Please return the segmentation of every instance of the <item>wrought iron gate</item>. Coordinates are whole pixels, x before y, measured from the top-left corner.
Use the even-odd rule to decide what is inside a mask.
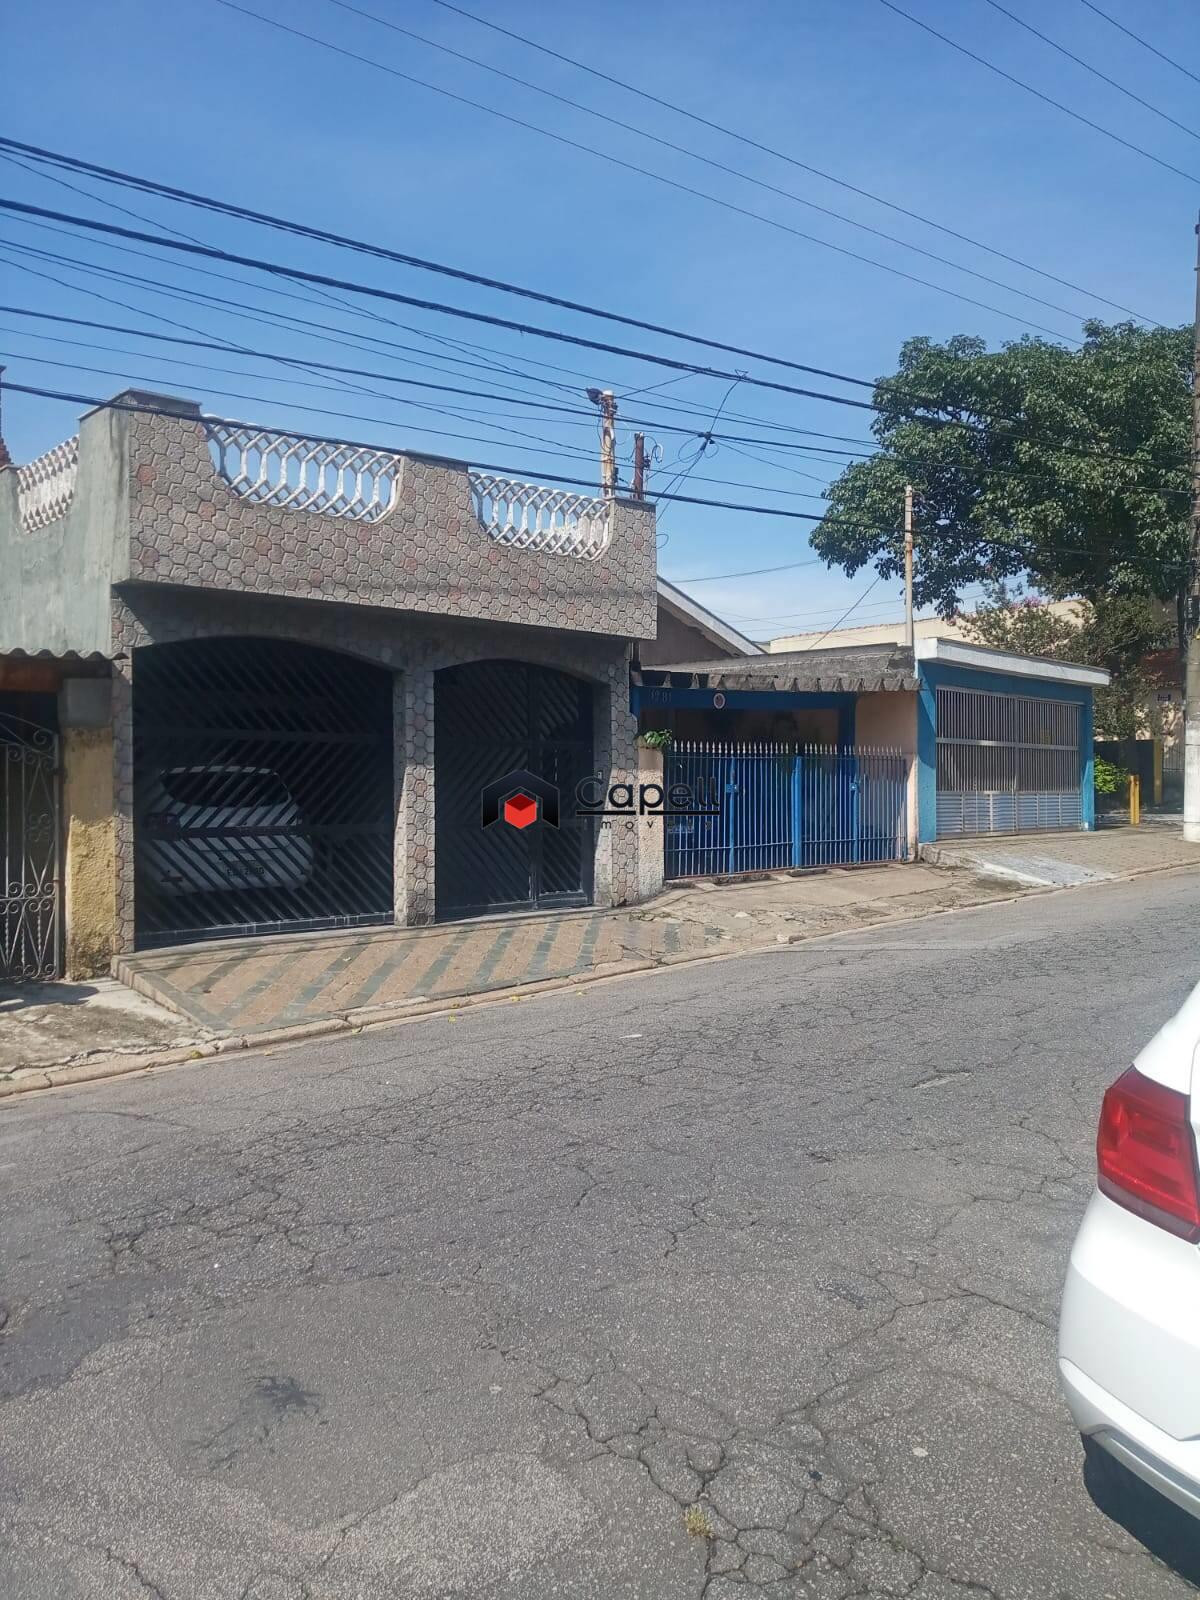
[[[906,859],[908,758],[893,750],[847,750],[768,743],[682,743],[672,747],[664,763],[665,786],[687,784],[696,808],[708,814],[666,818],[665,876],[672,878]]]
[[[0,885],[0,981],[50,979],[60,976],[60,792],[57,737],[54,731],[0,711]]]
[[[937,774],[936,815],[938,837],[995,833],[1062,830],[1082,828],[1082,759],[1079,703],[960,688],[936,689]]]
[[[139,648],[134,660],[134,797],[136,938],[142,947],[216,936],[362,925],[391,921],[394,795],[391,673],[315,646],[257,639],[211,639]]]
[[[493,661],[443,669],[437,674],[435,692],[436,842],[436,905],[438,917],[451,918],[492,910],[583,905],[591,898],[592,834],[575,816],[574,791],[579,780],[593,772],[592,691],[590,684],[560,672],[519,662]],[[486,784],[522,769],[558,787],[560,825],[516,829],[499,822],[485,831],[481,823],[481,791]]]

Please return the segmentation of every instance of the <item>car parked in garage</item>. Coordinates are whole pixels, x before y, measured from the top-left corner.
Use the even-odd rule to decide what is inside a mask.
[[[314,852],[311,840],[304,835],[301,810],[283,778],[273,769],[256,765],[222,764],[210,766],[174,767],[161,770],[149,784],[143,814],[142,868],[160,894],[206,893],[265,888],[293,889],[302,887],[313,874]]]
[[[1200,1517],[1200,1180],[1197,1169],[1197,1102],[1194,1064],[1200,1039],[1200,985],[1104,1095],[1097,1142],[1097,1186],[1072,1249],[1060,1320],[1059,1367],[1069,1407],[1093,1459],[1113,1458],[1189,1513]]]

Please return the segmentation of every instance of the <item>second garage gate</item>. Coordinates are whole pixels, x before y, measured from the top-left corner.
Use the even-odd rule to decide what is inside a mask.
[[[921,682],[921,839],[1085,829],[1095,826],[1092,783],[1093,691],[1109,681],[1101,669],[1002,652],[951,640],[936,639],[917,642]]]

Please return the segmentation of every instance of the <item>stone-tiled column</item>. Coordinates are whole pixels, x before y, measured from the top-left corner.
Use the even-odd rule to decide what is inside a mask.
[[[394,880],[395,922],[413,926],[433,921],[435,910],[434,847],[434,671],[426,665],[415,664],[397,677],[394,699],[397,795]]]
[[[628,654],[605,667],[605,682],[597,687],[595,701],[595,740],[597,769],[607,784],[629,783],[635,790],[639,780],[639,758],[637,746],[637,720],[628,706]],[[639,872],[640,828],[635,818],[629,826],[623,819],[612,818],[609,827],[599,830],[595,862],[595,902],[601,906],[617,906],[636,902],[640,893]]]

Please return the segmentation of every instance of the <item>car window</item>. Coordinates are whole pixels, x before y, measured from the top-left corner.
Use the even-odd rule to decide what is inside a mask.
[[[202,770],[177,769],[164,772],[161,777],[162,787],[169,798],[178,805],[194,808],[278,808],[292,805],[292,797],[277,773],[250,769],[214,768]]]

